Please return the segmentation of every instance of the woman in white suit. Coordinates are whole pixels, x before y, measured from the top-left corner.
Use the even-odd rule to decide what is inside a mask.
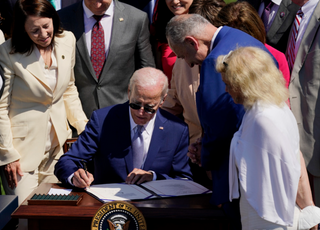
[[[72,134],[68,122],[80,133],[84,130],[87,120],[82,108],[74,81],[73,69],[75,62],[75,38],[71,32],[63,31],[60,27],[60,22],[56,11],[47,0],[18,0],[14,7],[15,15],[13,26],[12,38],[0,46],[0,63],[4,70],[5,79],[3,95],[0,100],[0,156],[1,176],[6,194],[13,194],[18,195],[20,204],[41,182],[58,182],[53,173],[55,163],[63,153],[62,147],[67,138]]]

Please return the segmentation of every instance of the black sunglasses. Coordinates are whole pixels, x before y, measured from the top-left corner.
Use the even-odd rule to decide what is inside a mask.
[[[129,103],[129,105],[132,109],[136,110],[140,110],[138,109],[143,108],[146,113],[150,114],[154,114],[156,111],[156,110],[152,108],[147,106],[143,106],[133,103]]]

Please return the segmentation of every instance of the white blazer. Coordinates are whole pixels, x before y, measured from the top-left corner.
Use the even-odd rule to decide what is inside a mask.
[[[11,38],[0,46],[0,63],[4,69],[5,75],[4,89],[3,94],[0,100],[0,166],[10,163],[19,159],[23,171],[33,171],[38,167],[44,154],[47,135],[48,122],[50,118],[56,132],[60,148],[71,134],[71,130],[68,124],[68,119],[72,126],[76,128],[79,133],[83,131],[86,124],[87,120],[82,108],[77,89],[74,83],[74,77],[73,70],[75,62],[75,40],[74,35],[70,32],[65,31],[62,35],[54,38],[54,48],[58,66],[57,83],[56,89],[53,92],[47,83],[39,62],[34,51],[29,55],[17,53],[13,54],[9,54],[11,47]],[[54,151],[60,155],[62,151]]]

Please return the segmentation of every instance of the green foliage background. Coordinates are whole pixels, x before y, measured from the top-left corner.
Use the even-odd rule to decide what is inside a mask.
[[[0,187],[1,187],[0,191],[0,195],[4,195],[5,194],[2,186],[1,179],[0,177]]]
[[[224,0],[227,4],[231,2],[236,2],[236,0]]]

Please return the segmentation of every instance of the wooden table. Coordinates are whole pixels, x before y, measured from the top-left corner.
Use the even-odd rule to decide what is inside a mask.
[[[131,201],[143,214],[146,220],[148,230],[195,229],[228,229],[228,220],[225,216],[222,210],[214,207],[209,204],[210,194],[204,195],[189,196],[139,201]],[[19,207],[12,215],[12,218],[28,219],[28,230],[61,230],[66,229],[71,230],[75,229],[80,230],[90,230],[91,221],[96,212],[104,204],[92,197],[85,192],[81,191],[73,191],[72,194],[79,194],[84,196],[78,206],[66,206],[28,205],[27,200],[35,194],[45,194],[49,191],[51,187],[58,188],[63,188],[56,184],[41,184]]]

